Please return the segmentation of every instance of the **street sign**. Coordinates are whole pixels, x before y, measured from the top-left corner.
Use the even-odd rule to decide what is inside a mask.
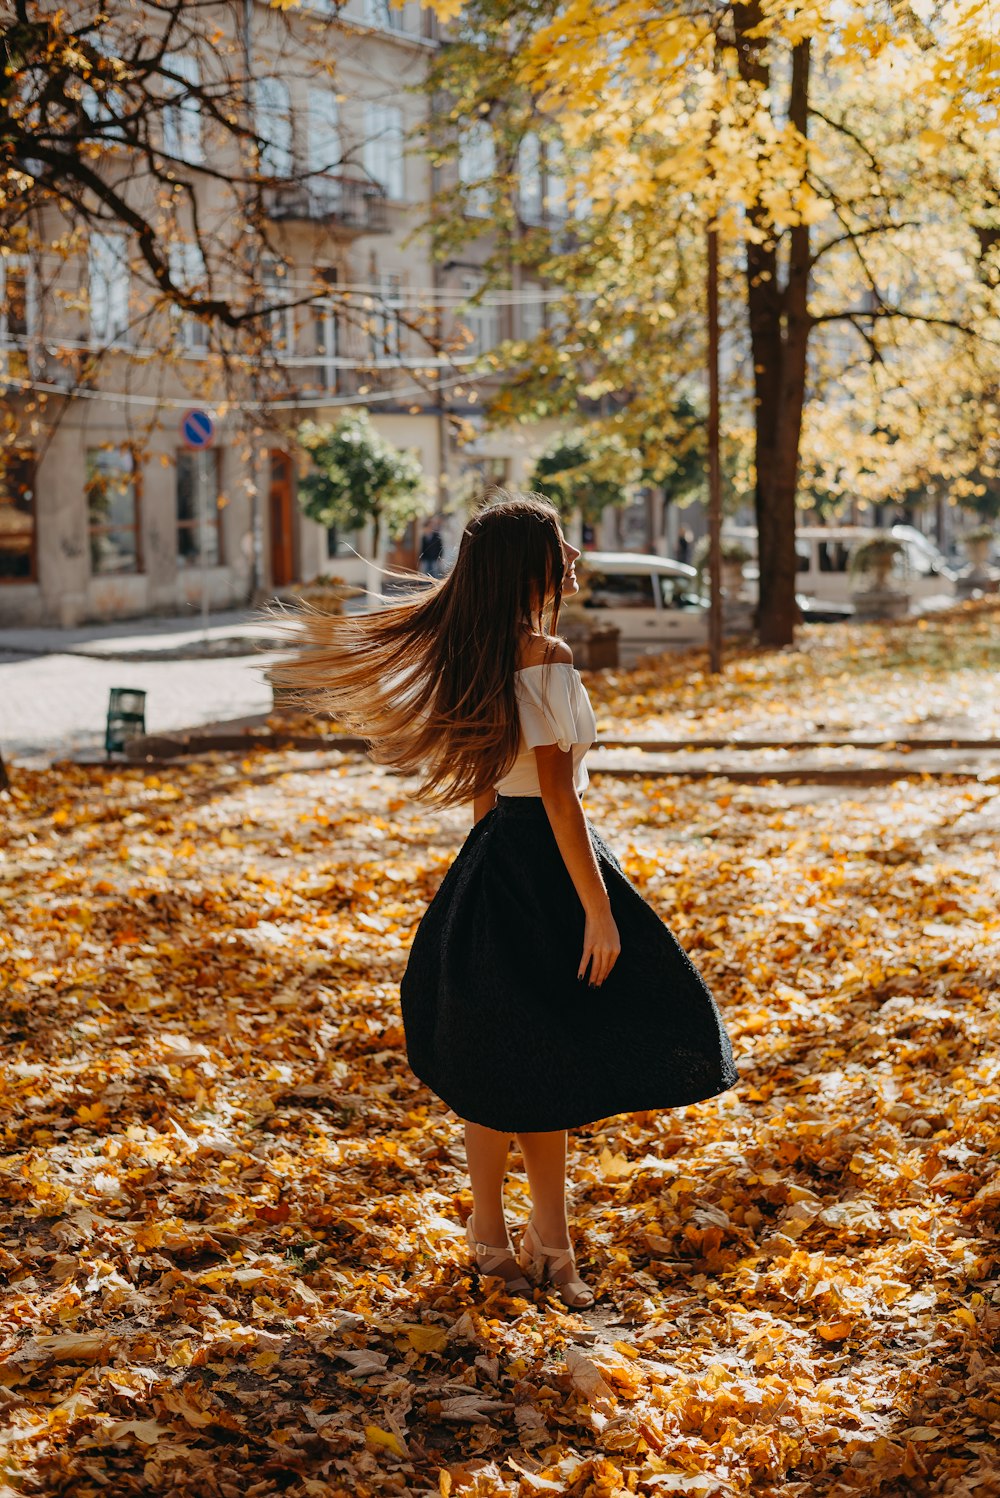
[[[207,449],[213,445],[215,434],[215,425],[212,416],[203,409],[190,409],[181,419],[181,436],[188,449],[197,450]]]

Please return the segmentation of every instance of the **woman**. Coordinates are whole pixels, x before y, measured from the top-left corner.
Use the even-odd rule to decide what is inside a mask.
[[[474,825],[419,924],[400,989],[408,1059],[414,1073],[463,1119],[474,1207],[465,1229],[480,1272],[500,1276],[513,1293],[547,1282],[574,1308],[592,1305],[594,1295],[577,1274],[566,1218],[566,1130],[616,1114],[685,1105],[731,1088],[737,1077],[725,1028],[705,984],[664,924],[625,876],[616,857],[585,818],[580,797],[588,782],[584,757],[597,732],[593,711],[568,647],[556,634],[561,600],[579,591],[573,564],[580,553],[563,538],[556,510],[541,496],[494,492],[465,528],[453,572],[429,591],[377,614],[339,618],[308,613],[303,624],[304,653],[271,669],[272,680],[369,738],[375,758],[422,779],[417,795],[441,805],[473,801]],[[534,1207],[516,1255],[505,1225],[503,1187],[511,1135],[519,1139]]]

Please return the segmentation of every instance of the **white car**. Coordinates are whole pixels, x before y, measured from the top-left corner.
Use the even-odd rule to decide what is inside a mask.
[[[850,554],[862,540],[884,533],[869,527],[849,526],[802,526],[796,530],[796,588],[811,601],[836,605],[846,614],[851,611]],[[903,550],[893,569],[893,575],[914,598],[922,599],[954,596],[956,574],[933,543],[913,527],[897,523],[891,527],[891,535],[901,543]],[[756,562],[757,536],[754,527],[738,527],[727,523],[723,528],[724,537],[740,541],[755,559],[744,567],[745,595],[754,600],[758,590],[758,574]]]
[[[708,607],[698,594],[696,568],[657,555],[585,551],[575,564],[582,591],[581,607],[620,629],[619,646],[623,658],[659,652],[672,647],[692,647],[706,644],[708,631]]]

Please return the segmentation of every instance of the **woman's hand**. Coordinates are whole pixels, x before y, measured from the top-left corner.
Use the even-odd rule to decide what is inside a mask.
[[[583,951],[578,977],[581,981],[586,977],[588,962],[590,966],[590,986],[601,986],[613,968],[621,950],[620,936],[608,902],[603,909],[586,913]]]

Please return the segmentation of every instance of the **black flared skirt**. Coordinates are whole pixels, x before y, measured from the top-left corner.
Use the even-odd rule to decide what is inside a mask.
[[[400,990],[409,1066],[462,1119],[508,1133],[568,1129],[622,1113],[681,1106],[715,1096],[733,1086],[737,1078],[729,1039],[709,988],[668,928],[629,880],[615,855],[588,821],[588,828],[621,939],[621,952],[610,975],[599,988],[578,979],[585,916],[539,797],[499,797],[495,808],[472,828],[417,928]]]

